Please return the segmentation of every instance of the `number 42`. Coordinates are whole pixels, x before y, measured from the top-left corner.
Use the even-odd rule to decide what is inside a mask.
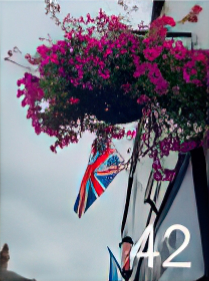
[[[184,241],[180,247],[163,262],[162,266],[165,267],[183,267],[187,268],[191,267],[191,262],[171,262],[171,260],[179,254],[186,248],[189,243],[190,239],[190,233],[188,229],[184,226],[179,224],[175,224],[175,225],[170,226],[166,231],[164,235],[164,240],[169,238],[169,237],[173,230],[179,230],[183,232],[185,237]],[[148,257],[148,267],[154,268],[153,267],[153,261],[154,257],[158,256],[161,254],[158,252],[154,252],[154,234],[153,225],[150,224],[144,231],[142,235],[136,245],[137,250],[141,245],[145,245],[145,243],[149,238],[148,245],[148,251],[146,252],[142,252],[142,248],[137,254],[138,259],[139,258]]]

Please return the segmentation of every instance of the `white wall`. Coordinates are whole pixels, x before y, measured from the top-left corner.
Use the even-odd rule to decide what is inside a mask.
[[[179,21],[185,16],[186,16],[194,5],[200,5],[203,9],[198,16],[198,21],[197,23],[193,23],[187,22],[183,24],[177,24],[173,29],[172,27],[171,31],[192,32],[194,36],[194,42],[196,42],[196,38],[195,38],[197,35],[197,45],[193,45],[195,49],[209,49],[209,14],[208,16],[209,10],[209,0],[201,1],[196,0],[192,1],[187,1],[189,0],[184,1],[180,0],[176,1],[166,0],[164,6],[164,10],[163,8],[162,14],[166,13],[165,14],[174,18],[174,20]]]

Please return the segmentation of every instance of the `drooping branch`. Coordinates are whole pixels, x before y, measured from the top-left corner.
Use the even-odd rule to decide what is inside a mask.
[[[18,53],[22,54],[22,53],[19,49],[19,48],[15,46],[13,49],[14,50],[9,50],[7,54],[8,54],[8,57],[5,57],[4,60],[7,61],[8,61],[21,67],[26,69],[31,72],[31,68],[18,63],[11,59],[14,53]]]

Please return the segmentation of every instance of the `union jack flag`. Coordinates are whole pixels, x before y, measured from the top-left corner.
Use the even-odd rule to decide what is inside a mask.
[[[75,203],[74,207],[74,211],[78,214],[79,218],[81,217],[94,202],[106,189],[120,171],[124,169],[124,160],[122,157],[114,147],[112,143],[110,146],[106,148],[103,152],[95,151],[95,148],[92,146],[91,152],[88,165],[81,183],[80,190]]]

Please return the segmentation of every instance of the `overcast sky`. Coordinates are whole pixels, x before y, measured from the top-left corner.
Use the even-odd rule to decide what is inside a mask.
[[[1,65],[0,69],[1,109],[1,198],[0,216],[1,236],[0,244],[9,243],[11,259],[8,268],[28,278],[34,278],[38,281],[104,281],[108,279],[109,262],[108,245],[118,259],[119,257],[120,228],[124,205],[127,183],[128,172],[124,171],[119,174],[101,197],[93,205],[80,220],[74,212],[73,208],[87,164],[94,135],[86,133],[79,143],[59,151],[57,155],[52,153],[48,147],[54,142],[50,137],[44,135],[36,136],[31,125],[31,121],[26,119],[26,110],[20,106],[20,101],[16,97],[17,88],[16,81],[24,75],[25,70],[13,64],[4,61],[7,51],[17,45],[23,54],[29,53],[33,54],[37,46],[42,43],[37,38],[46,37],[48,32],[53,39],[59,39],[63,34],[49,17],[45,15],[44,1],[10,1],[0,1],[0,31]],[[104,1],[58,1],[61,5],[61,19],[69,12],[75,16],[84,15],[89,12],[95,16],[101,7],[108,13],[118,13],[123,11],[114,0]],[[139,21],[143,20],[148,24],[151,14],[151,1],[143,0],[138,3],[140,10],[132,16]],[[125,140],[115,143],[118,149],[127,160],[128,158],[127,149],[132,146],[132,142]],[[16,55],[16,61],[26,63],[20,55]],[[134,128],[133,123],[129,128]]]

